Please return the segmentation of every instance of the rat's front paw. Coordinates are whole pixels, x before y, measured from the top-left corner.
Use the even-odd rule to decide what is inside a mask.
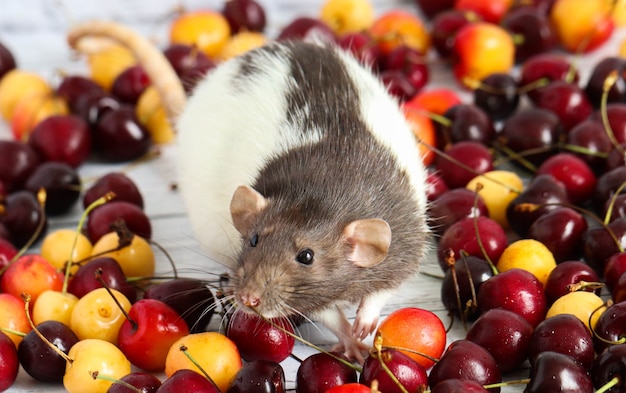
[[[379,318],[378,314],[374,315],[365,315],[359,311],[356,318],[352,326],[352,334],[355,339],[361,341],[370,334],[374,332],[377,326]]]
[[[343,353],[346,358],[351,361],[355,361],[360,364],[364,363],[365,359],[368,355],[370,347],[362,342],[352,339],[347,338],[342,340],[331,349],[332,352]]]

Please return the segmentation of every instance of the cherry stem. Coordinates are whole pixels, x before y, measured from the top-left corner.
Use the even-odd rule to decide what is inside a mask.
[[[610,155],[609,154],[605,152],[596,151],[592,151],[588,149],[578,145],[570,144],[563,144],[559,146],[564,150],[570,151],[571,152],[584,154],[588,156],[590,156],[602,158],[606,158]]]
[[[525,156],[537,153],[542,153],[548,151],[552,149],[552,147],[540,147],[527,150],[523,152],[516,152],[507,146],[503,143],[498,143],[497,146],[500,151],[506,155],[507,160],[500,159],[499,162],[494,162],[494,166],[498,166],[507,161],[515,161],[519,163],[529,171],[533,173],[537,171],[537,167],[524,157]]]
[[[19,331],[3,327],[0,327],[0,331],[11,334],[21,337],[25,337],[26,335],[26,333]]]
[[[604,225],[609,225],[610,221],[616,201],[617,196],[620,195],[626,186],[626,182],[623,182],[613,194],[612,198],[611,196],[610,202],[607,208],[607,211],[604,218]]]
[[[412,349],[402,347],[394,346],[390,346],[386,345],[388,346],[383,346],[383,348],[388,349],[392,349],[407,352],[418,355],[432,361],[436,363],[439,362],[439,359]]]
[[[53,350],[61,357],[69,363],[73,363],[73,359],[72,359],[64,352],[55,345],[46,337],[38,330],[34,323],[30,314],[30,307],[31,295],[24,293],[22,293],[21,296],[24,302],[24,307],[26,316],[30,326],[35,333],[43,342],[47,343],[52,350]]]
[[[605,284],[600,282],[589,282],[582,280],[580,281],[572,284],[568,284],[567,283],[566,288],[569,292],[573,292],[590,289],[595,290],[605,287]]]
[[[132,391],[139,393],[143,393],[144,391],[129,383],[125,381],[118,379],[112,377],[107,375],[103,375],[98,371],[94,371],[90,374],[94,380],[98,379],[106,381],[111,382],[114,384],[118,384]]]
[[[483,243],[479,232],[478,223],[478,215],[475,215],[473,219],[473,225],[477,242],[479,247],[491,269],[494,275],[498,275],[498,271],[495,265],[487,253]],[[474,200],[474,206],[477,207],[477,203],[479,192],[484,186],[479,182],[476,186],[475,192],[476,196]]]
[[[138,325],[136,321],[131,318],[128,313],[123,307],[109,286],[102,277],[103,270],[100,266],[94,273],[96,281],[98,281],[111,297],[124,316],[129,322],[131,325],[133,330],[137,329]]]
[[[601,98],[601,115],[602,123],[605,129],[606,133],[610,140],[613,146],[622,154],[624,154],[624,150],[620,143],[618,142],[616,138],[608,117],[608,113],[607,109],[608,105],[608,97],[610,90],[617,80],[619,76],[617,70],[612,70],[604,80],[603,88],[603,92]]]
[[[465,316],[461,302],[460,293],[460,288],[458,283],[458,279],[456,269],[456,259],[452,250],[448,249],[445,253],[445,257],[446,263],[449,267],[454,286],[457,305],[460,314],[464,329],[467,330],[467,326]],[[452,328],[453,321],[453,317],[449,328]]]
[[[527,384],[532,380],[529,378],[525,378],[527,379],[522,379],[518,380],[510,381],[496,383],[484,385],[483,386],[484,389],[500,388],[501,387],[519,384]]]
[[[545,77],[544,77],[533,81],[525,85],[518,88],[518,94],[522,95],[528,93],[528,92],[539,88],[544,87],[549,84],[550,80],[549,78]]]
[[[341,363],[351,368],[360,373],[362,370],[361,368],[342,358],[332,353],[327,351],[316,345],[291,332],[262,315],[253,307],[247,307],[263,320],[284,333],[298,341],[318,351],[330,356]]]
[[[179,349],[198,369],[204,376],[216,386],[215,381],[211,377],[206,371],[188,351],[188,347],[183,344],[179,348]]]
[[[148,241],[156,247],[163,253],[170,264],[173,272],[174,278],[178,278],[178,272],[175,264],[171,256],[167,250],[162,246],[158,243],[152,240]]]
[[[74,238],[70,254],[66,263],[65,274],[62,289],[62,293],[66,294],[69,283],[69,279],[71,272],[71,268],[73,264],[73,255],[77,245],[79,237],[85,221],[88,216],[95,208],[104,204],[111,200],[115,197],[115,193],[109,192],[97,199],[88,206],[83,213],[80,218],[76,230],[76,234]]]
[[[382,346],[383,338],[381,333],[379,332],[374,339],[374,346],[379,363],[385,372],[389,377],[398,387],[403,393],[409,393],[406,389],[400,382],[398,379],[388,367],[386,363],[383,358],[382,351]]]
[[[609,381],[604,385],[594,392],[597,393],[603,393],[607,392],[620,383],[621,383],[621,379],[620,377],[616,375]]]
[[[409,111],[426,116],[427,117],[433,121],[442,125],[448,127],[452,124],[452,121],[444,116],[436,113],[424,110],[421,110],[415,109],[409,106],[404,107]]]

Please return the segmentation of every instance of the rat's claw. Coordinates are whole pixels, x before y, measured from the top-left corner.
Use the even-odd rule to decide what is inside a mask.
[[[377,315],[372,318],[366,318],[358,312],[357,317],[352,326],[352,334],[355,339],[360,341],[366,338],[370,334],[374,332],[377,326],[379,318]]]

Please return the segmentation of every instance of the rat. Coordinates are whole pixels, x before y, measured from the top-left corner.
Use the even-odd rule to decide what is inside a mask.
[[[351,358],[360,358],[365,347],[362,340],[375,331],[381,310],[397,288],[416,272],[427,251],[429,234],[426,217],[426,172],[420,157],[416,139],[398,103],[371,71],[345,51],[331,44],[296,41],[276,41],[221,63],[196,85],[176,123],[179,171],[178,185],[187,208],[195,237],[212,253],[212,257],[232,268],[234,297],[242,309],[253,308],[266,318],[299,315],[322,322],[339,338],[336,348]],[[343,312],[348,305],[358,305],[354,323],[350,324]]]

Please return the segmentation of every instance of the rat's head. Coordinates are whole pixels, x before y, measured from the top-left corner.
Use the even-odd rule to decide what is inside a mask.
[[[342,223],[340,217],[330,217],[305,206],[298,206],[296,202],[276,201],[267,198],[248,186],[241,186],[235,191],[231,204],[231,214],[235,228],[241,233],[243,240],[234,282],[236,300],[243,306],[252,307],[267,318],[298,313],[309,314],[345,300],[347,290],[363,271],[379,264],[386,256],[391,240],[390,226],[381,219],[362,219]]]

